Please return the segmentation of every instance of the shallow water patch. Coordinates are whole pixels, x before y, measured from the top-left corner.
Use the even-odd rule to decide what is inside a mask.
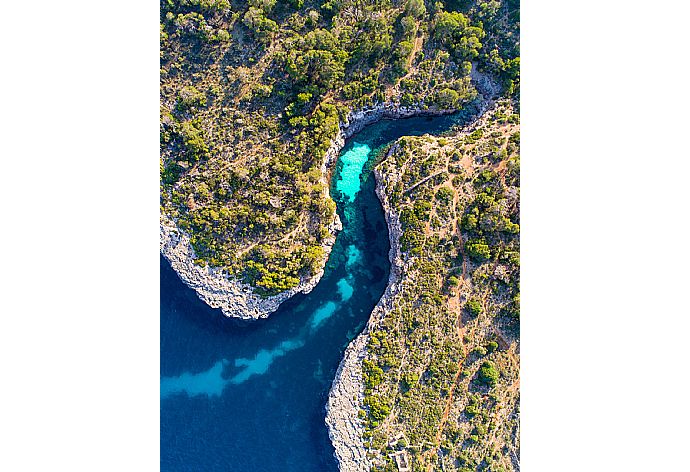
[[[290,351],[302,347],[305,343],[304,339],[285,340],[276,348],[269,350],[261,349],[253,359],[241,358],[235,360],[235,367],[244,367],[241,371],[230,379],[229,382],[235,384],[239,384],[244,382],[254,375],[261,375],[266,373],[275,359],[284,355]]]
[[[360,191],[361,185],[361,177],[362,171],[369,158],[371,147],[366,144],[354,143],[353,147],[342,155],[340,159],[342,166],[339,178],[336,182],[336,188],[343,196],[347,197],[350,201],[354,201],[356,194]]]
[[[202,395],[215,396],[220,396],[224,389],[227,382],[222,376],[224,367],[228,362],[222,358],[208,370],[198,373],[185,372],[176,377],[162,377],[160,383],[160,392],[161,398],[166,398],[172,395],[179,394],[185,394],[190,397]]]

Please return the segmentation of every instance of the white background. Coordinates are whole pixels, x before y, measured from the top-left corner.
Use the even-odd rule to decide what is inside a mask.
[[[688,382],[688,241],[689,100],[687,3],[683,2],[592,1],[565,2],[522,0],[522,256],[522,373],[521,467],[525,471],[622,471],[687,470],[690,420]],[[158,311],[158,3],[127,0],[117,2],[41,1],[4,3],[0,31],[1,68],[0,145],[1,249],[0,326],[0,470],[145,471],[158,469],[159,370]]]

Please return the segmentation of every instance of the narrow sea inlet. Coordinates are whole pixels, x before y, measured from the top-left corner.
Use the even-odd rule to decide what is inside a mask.
[[[364,327],[372,310],[385,290],[390,270],[388,232],[380,202],[376,196],[372,170],[379,152],[385,145],[404,135],[438,134],[461,122],[461,115],[379,121],[347,140],[332,178],[331,189],[343,225],[328,261],[324,277],[310,294],[294,296],[267,319],[244,325],[227,318],[198,299],[195,293],[181,282],[161,256],[161,323],[160,445],[161,471],[338,471],[324,421],[324,408],[330,387],[345,347]]]

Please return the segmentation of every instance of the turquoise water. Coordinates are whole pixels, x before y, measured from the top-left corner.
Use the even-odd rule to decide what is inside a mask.
[[[361,176],[364,166],[369,160],[371,152],[371,148],[366,144],[362,144],[354,142],[351,149],[341,155],[340,160],[341,166],[339,178],[336,181],[336,188],[341,195],[350,201],[354,201],[356,194],[360,191],[361,185]]]
[[[206,305],[178,279],[165,260],[161,257],[161,376],[160,437],[161,471],[337,471],[324,420],[327,395],[343,352],[348,344],[364,327],[369,315],[385,289],[389,273],[387,228],[381,206],[374,192],[374,181],[371,171],[378,151],[389,142],[403,135],[442,132],[462,119],[456,117],[424,118],[380,122],[370,126],[347,142],[334,171],[331,188],[344,228],[338,235],[322,280],[310,294],[292,297],[267,319],[248,322],[228,319]]]

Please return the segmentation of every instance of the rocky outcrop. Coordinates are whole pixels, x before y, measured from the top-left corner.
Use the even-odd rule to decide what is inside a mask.
[[[349,345],[340,364],[330,391],[326,408],[326,422],[329,433],[329,437],[335,449],[334,455],[338,461],[340,471],[369,471],[372,465],[363,442],[363,421],[358,415],[363,400],[362,363],[368,337],[363,332]]]
[[[256,294],[251,286],[232,277],[225,271],[193,263],[197,259],[188,235],[182,231],[165,215],[160,216],[160,251],[185,284],[194,289],[199,297],[211,307],[220,309],[225,316],[246,319],[264,318],[277,309],[281,303],[298,293],[309,293],[316,285],[323,275],[324,269],[309,279],[303,280],[294,288],[274,296],[262,297]],[[324,250],[328,255],[335,241],[335,233],[343,227],[337,215],[329,228],[331,235],[324,244]]]

